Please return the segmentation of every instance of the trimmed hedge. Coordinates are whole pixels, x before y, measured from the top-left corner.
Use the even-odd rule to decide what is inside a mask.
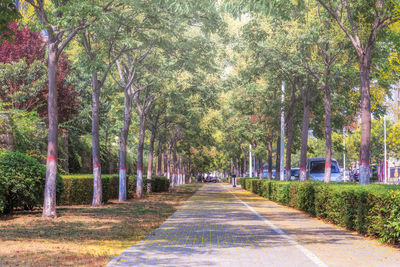
[[[75,175],[65,175],[61,177],[64,183],[64,191],[58,204],[65,205],[85,204],[89,204],[92,202],[93,194],[93,174],[79,174]],[[107,175],[102,174],[102,182],[103,202],[105,203],[109,200],[118,198],[119,182],[119,174]],[[154,177],[150,180],[151,184],[152,192],[163,192],[169,190],[169,180],[164,177],[159,178]],[[134,198],[136,190],[136,176],[127,176],[127,198]],[[143,185],[147,185],[147,179],[143,178]],[[146,193],[145,188],[142,192]]]
[[[389,243],[396,244],[400,244],[400,187],[392,185],[370,185],[362,186],[352,183],[332,183],[326,184],[322,182],[276,181],[272,180],[248,178],[241,178],[241,184],[242,188],[248,190],[261,196],[284,205],[302,210],[310,214],[351,230],[357,231],[362,234],[369,236],[378,237],[382,241]]]
[[[150,180],[151,184],[151,191],[154,192],[165,192],[169,190],[170,185],[170,181],[165,177],[154,177]]]
[[[13,152],[5,150],[0,151],[0,213],[10,213],[16,208],[23,208],[27,210],[32,210],[34,207],[41,206],[43,202],[43,198],[46,172],[46,167],[36,159],[20,152]],[[62,179],[57,175],[57,195],[61,195],[62,191]]]

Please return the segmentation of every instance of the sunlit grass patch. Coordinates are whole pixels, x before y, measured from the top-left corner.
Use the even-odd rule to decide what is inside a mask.
[[[101,207],[93,208],[87,205],[65,206],[58,207],[58,218],[51,220],[41,220],[41,210],[36,210],[29,212],[20,212],[7,216],[0,217],[0,266],[24,266],[28,265],[37,266],[61,265],[98,266],[103,266],[114,257],[118,255],[125,249],[141,240],[157,228],[187,199],[201,186],[197,185],[185,185],[174,189],[170,192],[149,194],[145,199],[136,199],[124,202],[112,201],[108,204]]]

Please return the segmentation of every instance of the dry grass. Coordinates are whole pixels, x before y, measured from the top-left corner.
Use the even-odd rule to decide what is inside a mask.
[[[138,242],[157,228],[187,199],[201,186],[196,185],[180,186],[172,192],[164,193],[154,193],[141,200],[136,199],[122,203],[115,201],[101,207],[95,208],[86,205],[72,206],[58,206],[58,218],[54,220],[41,220],[41,211],[20,212],[7,216],[0,216],[0,266],[104,266],[114,257],[118,255],[128,247]]]

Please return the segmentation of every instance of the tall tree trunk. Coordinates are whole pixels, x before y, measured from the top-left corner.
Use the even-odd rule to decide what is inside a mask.
[[[273,144],[273,140],[272,135],[268,142],[268,179],[271,180],[272,178],[272,159],[273,147],[272,149]]]
[[[277,136],[277,142],[276,159],[276,166],[275,179],[280,179],[280,137],[281,139],[280,134]]]
[[[178,156],[178,164],[179,168],[178,166],[179,170],[178,168],[179,185],[182,185],[183,183],[183,171],[182,173],[183,167],[183,163],[182,156],[180,153]]]
[[[238,164],[239,160],[237,159],[236,158],[235,162],[236,176],[239,177],[240,176],[239,171],[239,162]]]
[[[293,142],[293,117],[292,117],[290,118],[289,118],[287,126],[287,136],[286,155],[286,167],[285,165],[286,171],[285,176],[285,180],[289,181],[291,178],[291,158]]]
[[[300,170],[299,177],[300,181],[305,181],[307,177],[307,170],[306,172],[307,164],[307,152],[309,124],[310,114],[311,104],[309,99],[310,95],[306,92],[307,96],[303,98],[303,111],[302,132],[301,146],[300,159]]]
[[[171,164],[172,142],[170,141],[168,145],[167,158],[167,162],[166,166],[167,170],[167,177],[170,181],[172,187],[173,180],[172,182],[171,168]]]
[[[181,167],[180,171],[181,175],[181,184],[185,184],[185,162],[182,154],[180,155],[181,159]]]
[[[112,164],[113,160],[112,161],[110,156],[109,141],[109,127],[107,124],[105,127],[105,147],[107,162],[107,168],[108,174],[112,174],[113,172],[112,168]]]
[[[177,163],[176,174],[177,180],[176,185],[179,186],[180,184],[180,167],[181,169],[180,163],[181,165],[180,159],[180,155],[181,154],[177,153]]]
[[[193,182],[192,180],[192,176],[194,176],[196,182],[196,175],[195,177],[194,173],[191,168],[190,155],[187,160],[187,168],[186,172],[188,177],[188,183],[192,183]]]
[[[139,134],[138,146],[137,153],[137,177],[136,196],[141,199],[143,192],[143,153],[145,133],[145,129],[146,117],[151,108],[152,104],[154,100],[154,97],[152,93],[151,86],[145,95],[142,103],[139,97],[139,93],[134,94],[135,101],[137,109],[137,113],[139,116],[140,123]],[[137,90],[142,91],[146,89],[149,85],[144,86],[140,86],[140,85],[136,80],[135,85]]]
[[[163,168],[164,176],[168,178],[169,180],[168,173],[168,149],[169,151],[168,147],[170,146],[166,146],[166,150],[163,154],[164,156],[163,161],[164,159]]]
[[[183,158],[182,167],[182,180],[183,184],[186,184],[186,165],[187,161],[184,159]]]
[[[370,183],[370,175],[369,162],[371,126],[371,115],[370,92],[370,70],[372,49],[371,47],[371,51],[367,50],[367,52],[360,59],[360,80],[361,102],[361,131],[360,154],[360,185],[365,185]]]
[[[59,156],[63,157],[62,158],[61,166],[62,168],[65,172],[69,172],[69,137],[68,130],[64,128],[60,128],[59,131],[60,136],[61,136],[63,147],[61,152]]]
[[[80,31],[88,27],[90,24],[83,24],[69,28],[70,31],[56,27],[49,22],[48,18],[48,14],[45,8],[44,1],[27,1],[34,9],[38,19],[43,26],[47,29],[48,70],[48,114],[49,124],[48,141],[46,165],[46,174],[44,196],[42,218],[53,218],[57,217],[56,210],[56,190],[57,162],[58,150],[57,146],[58,124],[57,97],[57,86],[56,88],[58,58],[60,54],[75,36]],[[57,13],[62,20],[62,12]],[[68,5],[63,2],[60,6]]]
[[[147,179],[151,179],[152,177],[153,158],[154,148],[154,144],[156,136],[156,127],[152,127],[151,133],[150,144],[149,151],[148,162],[147,175]]]
[[[144,146],[145,128],[145,119],[146,119],[144,114],[140,115],[140,123],[139,136],[137,154],[137,177],[136,194],[137,198],[142,198],[143,190],[143,150]]]
[[[162,161],[163,157],[162,150],[162,145],[161,141],[158,142],[157,157],[158,162],[157,167],[157,176],[160,177],[162,176]]]
[[[258,160],[256,156],[257,155],[254,155],[253,159],[254,165],[253,163],[254,168],[253,169],[254,173],[253,177],[256,177],[254,178],[258,177]]]
[[[174,146],[173,155],[173,159],[172,166],[173,164],[172,179],[172,184],[171,182],[172,187],[175,187],[176,185],[176,181],[177,165],[177,158],[176,149]]]
[[[325,184],[330,182],[331,172],[331,162],[332,148],[331,127],[331,98],[330,100],[331,90],[328,82],[330,70],[328,70],[326,74],[326,82],[324,88],[324,101],[325,123],[325,144],[326,142],[325,149],[325,167],[324,180]]]
[[[100,90],[98,82],[97,74],[93,72],[92,77],[92,149],[93,171],[93,195],[92,206],[100,206],[102,203],[102,195],[101,174],[100,148],[99,133],[99,104]]]
[[[47,155],[45,188],[42,218],[53,218],[57,217],[56,210],[56,178],[57,174],[58,138],[57,136],[58,132],[58,121],[57,98],[56,75],[57,77],[57,47],[55,42],[50,41],[51,37],[49,37],[48,48],[48,113],[49,123],[48,144]]]
[[[132,104],[133,98],[128,94],[130,93],[125,89],[124,106],[125,106],[124,111],[124,121],[120,139],[120,152],[119,185],[119,201],[127,201],[127,181],[126,174],[127,168],[126,164],[127,146],[128,137],[132,114],[133,102]]]
[[[247,159],[246,154],[247,154],[245,150],[244,152],[243,163],[243,170],[242,177],[245,177],[247,170],[247,161],[246,163]]]
[[[298,79],[296,79],[291,91],[291,98],[290,103],[291,107],[289,109],[287,123],[287,135],[286,156],[286,167],[285,180],[289,181],[291,178],[291,158],[293,142],[293,138],[294,134],[293,135],[294,127],[294,117],[296,98],[296,94],[297,86],[296,82],[298,82]]]

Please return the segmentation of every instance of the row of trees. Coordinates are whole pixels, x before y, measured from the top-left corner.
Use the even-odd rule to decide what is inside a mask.
[[[55,182],[60,163],[68,162],[64,168],[73,172],[85,170],[93,171],[94,183],[93,206],[102,205],[101,174],[118,170],[120,178],[120,201],[126,200],[126,177],[129,172],[137,175],[137,197],[141,197],[145,163],[147,159],[147,176],[166,175],[174,185],[184,182],[184,174],[192,175],[213,170],[229,172],[246,170],[248,147],[252,145],[259,167],[267,159],[271,178],[274,156],[279,176],[280,125],[282,109],[285,115],[286,139],[285,169],[289,180],[293,156],[299,150],[300,179],[305,180],[306,161],[309,150],[309,130],[316,137],[325,140],[325,181],[329,181],[331,159],[337,133],[344,128],[357,134],[357,117],[361,117],[359,152],[362,184],[369,183],[371,113],[378,118],[385,113],[384,99],[392,84],[397,80],[397,37],[398,3],[394,1],[337,1],[333,0],[295,1],[278,0],[265,2],[253,1],[186,1],[162,0],[140,1],[98,0],[90,2],[28,0],[0,2],[9,5],[7,20],[19,22],[2,25],[2,40],[15,39],[12,43],[6,41],[2,44],[0,83],[3,108],[9,111],[24,111],[25,124],[21,133],[34,132],[32,141],[42,138],[40,146],[28,145],[30,138],[19,138],[17,149],[40,156],[46,148],[46,180],[43,216],[49,219],[56,216]],[[285,91],[280,90],[285,81]]]
[[[19,31],[14,23],[7,25],[14,35],[14,42],[5,42],[1,49],[7,57],[16,54],[16,59],[2,59],[4,69],[9,71],[2,73],[2,101],[7,104],[4,108],[9,111],[17,109],[36,113],[40,119],[48,125],[47,137],[46,180],[43,210],[43,218],[56,218],[56,177],[60,167],[58,158],[62,155],[59,142],[62,138],[59,127],[67,131],[68,145],[74,147],[73,152],[69,151],[70,162],[88,161],[83,158],[84,147],[78,145],[85,136],[90,136],[91,161],[94,180],[93,206],[102,205],[101,181],[102,164],[113,160],[112,149],[114,136],[119,145],[119,163],[120,187],[119,200],[126,200],[126,180],[128,168],[136,167],[137,185],[136,197],[142,197],[142,190],[145,147],[147,152],[147,177],[153,176],[153,155],[157,154],[157,175],[167,175],[173,186],[184,182],[185,173],[194,173],[204,166],[206,159],[196,156],[211,140],[211,136],[201,129],[200,125],[210,103],[214,102],[217,95],[218,79],[217,53],[214,41],[216,32],[222,29],[222,20],[213,1],[156,1],[93,1],[89,2],[29,1],[18,2],[17,7],[22,17],[18,23]],[[19,43],[26,54],[20,53],[10,53]],[[72,89],[71,100],[64,96],[68,89]],[[69,107],[71,116],[67,116],[63,107]],[[47,75],[42,71],[47,68]],[[43,99],[48,100],[44,106]]]
[[[272,157],[276,156],[276,172],[279,177],[280,125],[280,111],[284,109],[286,134],[285,139],[286,148],[285,159],[286,179],[290,179],[290,170],[292,166],[292,156],[299,150],[300,181],[306,180],[306,162],[310,143],[308,139],[310,129],[315,137],[325,140],[325,182],[330,181],[331,162],[333,145],[343,151],[342,145],[332,143],[332,133],[353,132],[352,141],[358,135],[357,152],[351,151],[352,158],[359,157],[360,175],[360,184],[368,184],[370,180],[370,161],[378,162],[377,157],[383,158],[382,150],[376,150],[377,140],[371,138],[371,117],[379,118],[386,114],[386,96],[390,94],[390,90],[398,80],[397,63],[398,39],[399,2],[394,1],[319,1],[273,1],[269,3],[230,1],[226,8],[242,21],[241,30],[234,34],[231,43],[233,54],[231,59],[232,69],[226,80],[226,86],[237,88],[228,98],[231,102],[221,114],[225,121],[235,117],[231,124],[225,124],[225,138],[233,143],[223,144],[231,153],[230,157],[235,168],[245,170],[249,143],[255,148],[256,157],[264,158],[264,151],[268,151],[269,176],[272,177]],[[397,153],[399,145],[394,140],[392,152]],[[282,81],[286,83],[283,101],[281,94]],[[276,142],[276,150],[272,144]]]

